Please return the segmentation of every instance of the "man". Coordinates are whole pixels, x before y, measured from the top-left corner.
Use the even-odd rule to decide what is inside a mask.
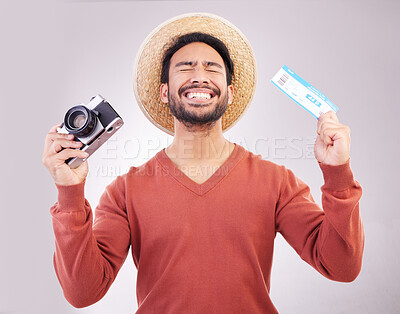
[[[138,313],[278,313],[269,296],[274,237],[279,231],[301,257],[323,275],[333,280],[349,282],[356,278],[361,268],[364,238],[358,203],[361,196],[361,186],[354,180],[349,164],[350,129],[339,122],[334,112],[325,113],[318,119],[315,155],[325,178],[322,197],[323,211],[314,201],[307,186],[289,170],[266,160],[225,139],[222,133],[241,117],[252,97],[255,86],[255,65],[252,50],[242,34],[230,23],[214,15],[192,14],[178,17],[160,26],[146,40],[139,53],[136,66],[135,91],[140,106],[148,118],[161,129],[175,136],[172,144],[159,152],[145,164],[131,169],[108,186],[96,209],[95,221],[89,204],[84,197],[84,183],[88,168],[86,162],[73,171],[63,162],[70,157],[85,157],[85,153],[75,149],[80,147],[69,136],[58,134],[53,126],[46,139],[43,161],[53,177],[59,191],[58,201],[51,209],[56,240],[54,260],[55,269],[67,300],[76,307],[84,307],[99,301],[110,287],[127,255],[130,245],[135,264],[138,269],[137,285]]]

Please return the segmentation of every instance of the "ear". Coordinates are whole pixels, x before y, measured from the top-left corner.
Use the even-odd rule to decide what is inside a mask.
[[[228,85],[228,86],[227,89],[228,87],[227,93],[228,91],[228,104],[231,104],[233,102],[234,92],[233,85]]]
[[[161,101],[164,103],[168,103],[168,84],[166,83],[162,83],[160,89],[160,93]]]

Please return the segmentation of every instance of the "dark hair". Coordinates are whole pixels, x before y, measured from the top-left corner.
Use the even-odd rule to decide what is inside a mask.
[[[232,61],[228,50],[225,44],[220,40],[208,34],[203,33],[199,32],[195,32],[186,34],[179,37],[175,40],[173,44],[165,53],[163,59],[162,64],[161,83],[169,83],[169,75],[170,61],[172,57],[178,50],[187,45],[194,42],[200,42],[204,43],[208,45],[217,51],[224,61],[226,72],[227,81],[227,85],[231,85],[234,66]]]

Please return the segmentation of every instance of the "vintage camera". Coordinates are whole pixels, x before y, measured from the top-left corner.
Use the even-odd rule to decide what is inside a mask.
[[[91,155],[113,135],[124,123],[119,115],[101,95],[97,95],[92,97],[88,105],[78,105],[71,108],[66,112],[62,126],[58,130],[59,133],[72,134],[76,137],[74,140],[82,142],[83,144],[80,150],[84,151]],[[72,168],[77,168],[85,159],[75,157],[66,160],[66,163]]]

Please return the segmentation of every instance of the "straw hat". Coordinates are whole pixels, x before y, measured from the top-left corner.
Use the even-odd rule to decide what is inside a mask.
[[[136,58],[134,72],[134,91],[139,106],[149,120],[156,126],[170,135],[174,135],[174,120],[168,104],[162,102],[160,96],[162,61],[165,52],[173,43],[174,39],[185,34],[195,32],[201,32],[209,34],[221,40],[227,47],[234,65],[234,73],[232,77],[232,83],[234,90],[234,100],[227,108],[222,118],[222,130],[225,131],[232,127],[243,115],[252,100],[256,85],[256,65],[253,51],[248,41],[238,28],[226,20],[216,15],[207,13],[191,13],[175,17],[161,24],[149,34],[140,47]]]

